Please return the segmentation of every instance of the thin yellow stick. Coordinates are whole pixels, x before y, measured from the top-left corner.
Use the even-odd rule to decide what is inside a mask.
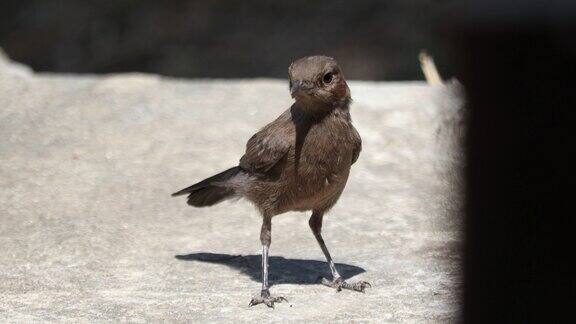
[[[419,55],[419,58],[422,70],[429,85],[442,85],[443,82],[438,72],[434,62],[431,56],[429,56],[425,50],[422,50]]]

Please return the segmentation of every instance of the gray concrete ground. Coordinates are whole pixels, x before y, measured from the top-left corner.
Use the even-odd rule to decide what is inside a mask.
[[[365,294],[344,291],[339,293],[315,283],[318,276],[330,274],[322,254],[308,228],[306,213],[290,213],[274,218],[271,267],[272,292],[286,296],[290,301],[269,309],[263,305],[248,308],[249,298],[260,290],[260,219],[254,208],[245,201],[227,202],[206,210],[189,208],[183,198],[171,198],[169,194],[237,163],[250,136],[291,104],[285,80],[177,80],[139,74],[92,76],[37,74],[4,61],[0,66],[0,321],[81,321],[192,321],[196,322],[299,321],[449,322],[457,320],[461,289],[457,182],[452,180],[458,169],[453,120],[460,104],[454,88],[430,87],[423,83],[351,82],[353,119],[363,139],[364,149],[340,201],[325,219],[324,236],[341,272],[352,280],[367,280],[373,285]]]

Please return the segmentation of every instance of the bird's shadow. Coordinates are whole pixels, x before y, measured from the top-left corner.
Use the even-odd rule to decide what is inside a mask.
[[[269,279],[271,284],[315,284],[319,282],[319,277],[331,278],[328,266],[326,262],[322,261],[298,259],[289,259],[278,256],[271,256],[269,259]],[[237,270],[246,275],[255,281],[261,281],[261,255],[237,255],[210,253],[201,253],[203,252],[184,255],[176,255],[175,258],[180,260],[191,261],[204,262],[224,265]],[[363,268],[351,265],[336,262],[335,266],[343,279],[347,279],[366,271]]]

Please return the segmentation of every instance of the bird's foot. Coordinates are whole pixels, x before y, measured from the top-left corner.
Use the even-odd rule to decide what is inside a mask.
[[[327,278],[320,277],[322,284],[326,286],[334,288],[338,291],[341,291],[342,289],[346,289],[364,293],[366,288],[371,288],[371,284],[365,281],[360,281],[350,284],[340,277],[337,278],[331,281],[326,279]]]
[[[279,296],[271,296],[268,290],[262,290],[260,296],[258,297],[253,297],[248,306],[252,306],[260,304],[264,304],[268,306],[269,307],[274,308],[274,303],[278,302],[288,301],[285,297]]]

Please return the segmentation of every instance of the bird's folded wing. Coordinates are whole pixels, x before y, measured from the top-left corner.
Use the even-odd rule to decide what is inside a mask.
[[[247,144],[245,154],[240,160],[240,167],[245,170],[254,173],[266,173],[276,165],[287,153],[291,146],[291,139],[294,137],[289,134],[289,127],[279,119],[265,127],[250,138]]]

